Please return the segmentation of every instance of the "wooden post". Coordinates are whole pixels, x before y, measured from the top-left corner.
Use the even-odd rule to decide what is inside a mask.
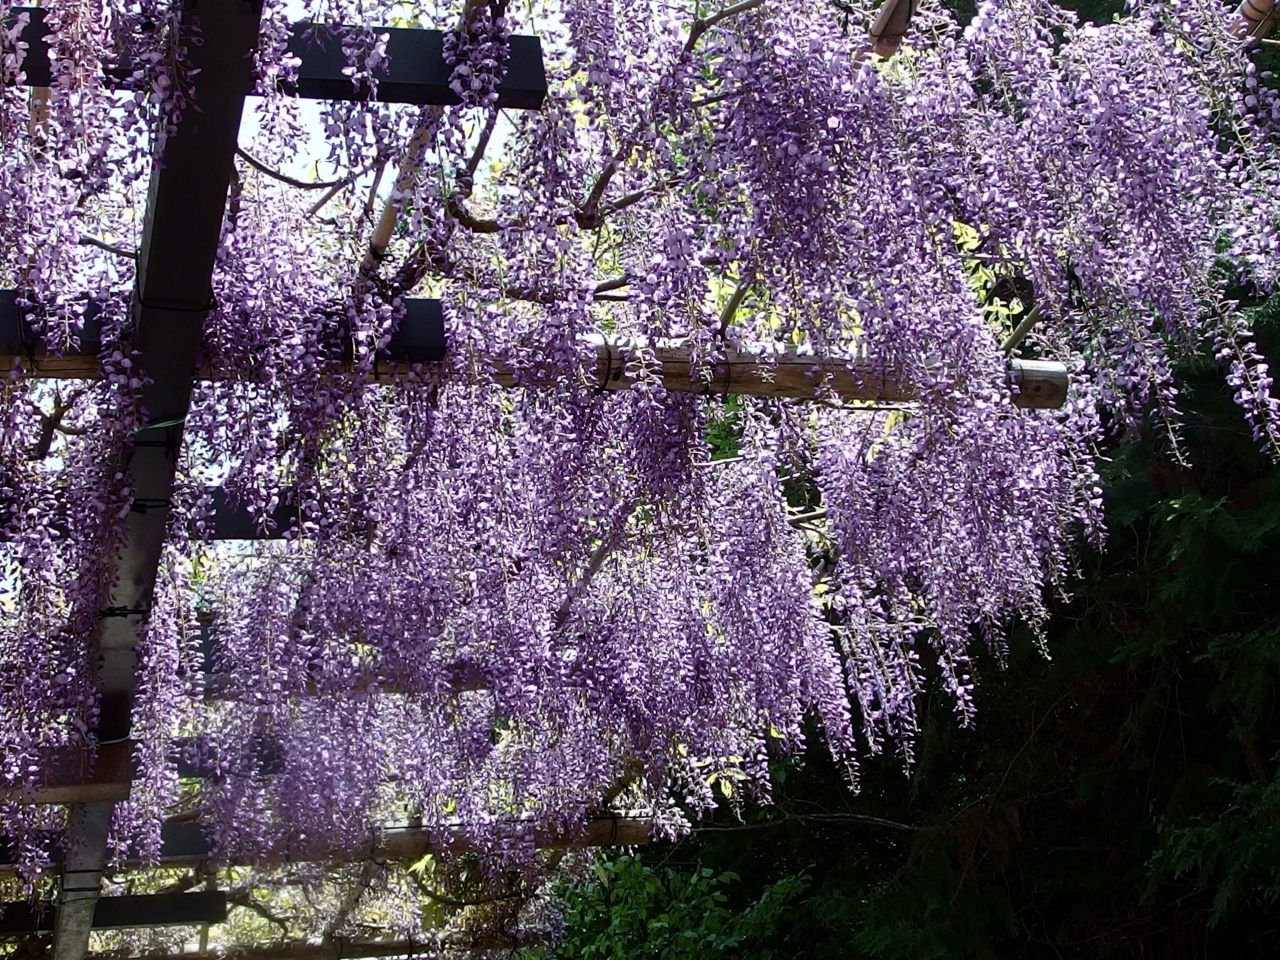
[[[891,57],[896,53],[908,31],[911,20],[915,12],[917,0],[885,0],[869,32],[872,42],[872,53],[885,58]]]
[[[136,646],[150,606],[169,515],[168,505],[182,435],[181,424],[188,410],[203,336],[204,317],[212,303],[212,275],[227,198],[244,100],[253,87],[251,54],[258,40],[260,4],[238,0],[188,0],[183,4],[176,41],[185,44],[195,69],[194,97],[199,109],[186,111],[174,130],[161,141],[151,179],[133,303],[134,335],[138,367],[151,379],[140,400],[151,423],[136,432],[122,465],[139,506],[125,518],[122,545],[104,577],[103,613],[97,638],[97,685],[104,699],[97,732],[105,740],[127,737],[136,682]],[[107,801],[72,805],[60,901],[55,918],[52,960],[84,960],[94,919],[113,805]]]

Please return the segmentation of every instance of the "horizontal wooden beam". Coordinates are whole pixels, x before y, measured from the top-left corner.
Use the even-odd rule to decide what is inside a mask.
[[[101,930],[193,925],[225,922],[227,914],[226,894],[221,891],[203,891],[191,893],[114,896],[99,898],[94,905],[91,928]],[[0,918],[0,936],[28,936],[52,933],[56,907],[51,900],[32,903],[22,901],[5,903]]]
[[[444,31],[375,27],[369,32],[387,36],[386,47],[388,58],[377,71],[374,86],[365,81],[355,83],[344,71],[349,66],[340,41],[330,36],[335,28],[323,24],[297,23],[288,44],[288,51],[302,60],[295,79],[281,82],[281,91],[304,98],[349,101],[377,100],[383,102],[423,105],[458,105],[461,99],[449,86],[453,67],[443,58]],[[504,76],[497,87],[497,107],[536,110],[541,108],[547,92],[540,42],[537,37],[516,35],[509,37],[509,55]],[[336,27],[340,31],[352,28]]]
[[[377,958],[436,956],[440,947],[460,951],[460,956],[468,956],[470,951],[510,950],[517,945],[498,931],[488,930],[458,934],[437,940],[401,941],[391,940],[356,942],[340,937],[331,945],[302,941],[273,944],[269,946],[231,947],[201,955],[199,960],[373,960]],[[197,955],[187,954],[144,954],[130,960],[192,960]],[[88,960],[120,960],[117,954],[90,954]],[[518,945],[527,948],[538,944],[533,942],[525,940]]]
[[[103,744],[95,754],[88,748],[69,748],[49,753],[40,786],[32,793],[16,787],[0,790],[0,799],[21,803],[60,804],[119,802],[130,798],[132,742]]]
[[[159,858],[159,866],[180,865],[200,862],[208,857],[209,846],[202,823],[192,820],[164,822],[161,827],[161,846]],[[0,835],[0,876],[8,877],[16,874],[19,864],[19,855],[14,843]],[[50,829],[42,836],[51,849],[51,855],[55,864],[60,862],[61,852],[56,845],[62,832]],[[141,858],[137,851],[132,849],[123,856],[122,867],[135,868],[141,865]]]
[[[595,362],[589,374],[589,384],[608,390],[626,389],[636,382],[637,366],[631,359],[641,353],[660,361],[658,377],[667,391],[684,393],[748,395],[809,400],[834,395],[848,401],[897,403],[914,401],[915,394],[889,374],[866,362],[831,362],[807,346],[768,344],[746,349],[727,349],[723,358],[713,365],[694,366],[688,344],[680,341],[645,342],[612,339],[597,335],[584,339],[584,348],[595,352]],[[97,355],[103,347],[96,324],[97,309],[86,301],[86,325],[79,352],[56,357],[47,354],[31,317],[17,307],[14,291],[0,291],[0,372],[22,365],[31,376],[55,379],[92,379],[101,375]],[[414,364],[438,362],[448,357],[441,302],[417,298],[406,301],[406,312],[384,351],[377,357],[371,377],[387,384],[408,373]],[[1009,381],[1016,390],[1015,405],[1027,408],[1059,408],[1065,401],[1070,380],[1066,366],[1059,362],[1015,359],[1009,363]],[[500,363],[494,371],[495,382],[512,387],[536,381],[536,374],[523,373]],[[210,369],[199,374],[204,379],[224,379],[241,374]]]
[[[294,23],[287,50],[301,61],[296,76],[280,81],[281,92],[303,98],[348,101],[376,100],[380,102],[443,106],[460,104],[460,97],[448,86],[453,69],[443,56],[443,31],[381,27],[357,28],[335,24]],[[511,36],[505,74],[498,86],[497,107],[539,110],[547,92],[540,40],[533,36]],[[49,87],[53,80],[48,39],[51,35],[42,7],[21,7],[12,9],[9,24],[24,13],[29,19],[19,38],[28,46],[22,64],[26,86]],[[356,82],[344,72],[348,66],[341,35],[386,35],[386,57],[375,71],[376,84],[365,80]],[[132,70],[127,62],[106,68],[106,75],[122,87],[127,87]]]
[[[460,827],[432,828],[406,825],[389,827],[371,833],[368,844],[362,847],[356,859],[362,860],[368,857],[395,862],[416,862],[429,853],[455,852],[462,853],[474,849]],[[637,816],[611,815],[590,818],[581,831],[567,833],[533,828],[533,842],[538,849],[569,849],[648,845],[654,825],[651,818]],[[198,821],[167,822],[162,826],[159,865],[174,868],[193,867],[209,860],[211,852],[204,825]],[[345,862],[342,851],[311,851],[289,859],[289,862]],[[14,874],[16,867],[12,851],[0,841],[0,876]],[[133,869],[141,866],[141,859],[135,852],[126,855],[122,866]]]

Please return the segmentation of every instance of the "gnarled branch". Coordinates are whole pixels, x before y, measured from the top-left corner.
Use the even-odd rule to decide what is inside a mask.
[[[139,259],[137,251],[115,245],[95,237],[87,235],[83,235],[79,238],[78,245],[93,246],[121,257],[135,260]]]
[[[253,157],[237,145],[236,154],[253,168],[261,173],[288,185],[302,189],[323,189],[340,188],[351,183],[365,171],[351,174],[340,180],[326,182],[322,181],[302,181],[277,171]]]
[[[724,9],[709,17],[696,20],[690,30],[684,49],[686,53],[691,52],[704,34],[722,22],[739,14],[751,11],[763,5],[764,0],[744,0]]]

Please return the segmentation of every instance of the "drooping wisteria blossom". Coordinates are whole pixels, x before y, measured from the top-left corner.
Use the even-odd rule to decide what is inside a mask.
[[[284,49],[293,6],[267,4],[258,61],[260,88],[240,136],[257,167],[241,166],[224,222],[202,360],[221,377],[198,385],[179,462],[180,494],[139,661],[134,799],[117,810],[117,844],[157,854],[160,823],[181,792],[178,761],[202,768],[198,804],[219,857],[242,863],[359,853],[373,825],[415,818],[514,863],[531,849],[534,826],[572,830],[604,805],[642,810],[674,834],[723,796],[769,798],[769,755],[803,748],[812,729],[855,779],[859,753],[890,748],[911,759],[916,696],[938,683],[964,723],[975,723],[973,656],[1002,647],[1012,624],[1043,622],[1047,594],[1068,584],[1079,538],[1103,538],[1094,449],[1103,439],[1151,428],[1178,438],[1174,364],[1206,348],[1217,356],[1261,443],[1275,446],[1280,415],[1246,320],[1223,291],[1241,280],[1269,291],[1280,274],[1280,110],[1215,2],[1151,0],[1108,26],[1085,25],[1041,0],[988,0],[967,25],[928,5],[894,59],[871,57],[866,31],[796,0],[725,5],[724,16],[681,0],[562,0],[485,9],[445,45],[459,107],[328,104],[308,113],[274,86],[295,67]],[[164,54],[168,8],[105,1],[50,6],[69,59],[47,97],[0,87],[2,276],[45,314],[52,347],[71,347],[89,297],[106,305],[105,379],[59,390],[16,369],[4,385],[0,441],[4,621],[0,641],[0,778],[18,791],[39,784],[42,750],[83,741],[93,726],[92,649],[113,525],[130,501],[118,468],[139,415],[126,331],[134,264],[111,247],[137,247],[149,143],[186,103],[181,55]],[[815,382],[846,363],[898,381],[916,400],[899,404],[721,398],[667,392],[655,342],[680,340],[707,371],[731,348],[798,343],[815,349]],[[311,3],[311,20],[359,26],[338,36],[356,82],[388,54],[376,25],[453,27],[459,12],[445,4],[407,25],[399,4]],[[375,367],[411,296],[444,300],[450,359],[378,377]],[[1017,408],[1002,341],[1035,308],[1038,320],[1014,351],[1070,366],[1072,393],[1060,411]],[[495,108],[509,35],[541,36],[550,94],[538,112]],[[270,531],[272,512],[288,503],[296,521],[278,540],[210,541],[216,486]],[[592,334],[626,346],[632,387],[612,392],[596,381]],[[3,811],[36,870],[51,815],[11,803]],[[147,81],[113,93],[100,76],[124,51]],[[401,224],[385,253],[366,253],[386,201]],[[338,188],[303,191],[260,166],[329,177]],[[22,69],[10,32],[3,69]]]

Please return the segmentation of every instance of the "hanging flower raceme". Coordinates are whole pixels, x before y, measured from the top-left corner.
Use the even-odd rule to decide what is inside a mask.
[[[172,97],[139,109],[112,91],[107,69],[118,65],[117,19],[130,16],[106,3],[47,4],[37,11],[1,5],[0,73],[0,244],[6,252],[0,273],[5,319],[17,321],[50,352],[103,349],[101,379],[52,382],[25,378],[31,363],[15,356],[6,366],[0,411],[0,641],[0,792],[7,841],[24,852],[19,861],[30,877],[45,866],[51,851],[47,829],[61,822],[61,810],[29,803],[49,775],[92,768],[92,732],[99,709],[94,673],[95,636],[100,624],[104,571],[108,569],[130,498],[121,469],[122,453],[136,424],[135,400],[142,381],[127,352],[104,346],[119,340],[128,323],[128,288],[135,272],[129,249],[137,243],[137,226],[132,218],[138,175],[149,163],[146,131],[161,113],[176,106]],[[43,23],[50,34],[48,63],[31,62],[25,32]]]
[[[676,831],[723,796],[769,798],[769,755],[803,748],[811,719],[852,778],[860,745],[911,754],[918,694],[936,681],[973,723],[976,652],[1001,652],[1012,624],[1043,622],[1046,592],[1067,582],[1078,537],[1102,538],[1093,448],[1110,433],[1177,424],[1174,365],[1211,346],[1264,443],[1277,436],[1277,408],[1245,318],[1224,297],[1225,280],[1274,285],[1279,159],[1271,101],[1212,3],[1147,3],[1114,24],[1089,26],[1039,0],[985,2],[965,28],[937,10],[892,61],[871,58],[865,37],[799,2],[737,4],[694,21],[683,1],[485,7],[445,49],[460,107],[422,108],[363,102],[322,107],[317,157],[306,114],[267,81],[290,75],[284,8],[269,7],[257,66],[265,87],[243,135],[256,167],[240,166],[224,224],[202,362],[216,377],[198,385],[185,431],[173,532],[144,644],[134,736],[142,741],[140,786],[117,831],[152,854],[182,770],[200,773],[195,802],[221,858],[252,862],[361,852],[375,826],[414,817],[449,841],[519,861],[538,830],[574,831],[605,802],[645,811]],[[0,486],[7,498],[5,662],[31,656],[42,636],[74,638],[45,675],[0,690],[23,724],[1,727],[7,771],[74,737],[54,720],[91,695],[87,660],[103,545],[122,495],[113,465],[126,445],[132,380],[119,356],[91,406],[76,407],[57,463],[24,459],[58,400],[14,377],[4,388]],[[48,126],[83,177],[59,177],[14,88],[2,88],[0,127],[17,160],[0,172],[0,234],[21,247],[15,266],[65,342],[77,329],[76,297],[90,293],[124,317],[133,273],[100,247],[78,246],[87,220],[123,231],[142,206],[131,190],[139,159],[106,133],[116,102],[86,79]],[[667,391],[662,358],[673,340],[687,349],[693,374],[710,377],[735,349],[813,349],[816,401],[725,399]],[[414,296],[443,299],[448,361],[387,371],[378,360]],[[512,116],[496,107],[512,34],[539,28],[549,86],[545,107]],[[354,83],[370,83],[387,52],[379,27],[401,8],[340,4],[313,11],[360,26],[340,36]],[[1022,410],[1007,371],[1012,351],[1069,364],[1073,391],[1060,411]],[[335,185],[318,196],[260,171],[305,160],[335,165]],[[270,541],[216,542],[217,506],[243,509]],[[386,264],[365,251],[383,198],[402,213]],[[838,396],[831,375],[852,369],[867,391],[891,381],[902,400],[887,404]],[[139,50],[159,49],[133,6],[101,15]],[[600,342],[624,355],[629,390],[598,374]],[[106,58],[106,33],[95,25],[86,57]],[[64,530],[45,519],[79,503]],[[415,25],[451,27],[455,9]],[[46,246],[18,239],[34,224]],[[409,143],[400,171],[382,170]]]

